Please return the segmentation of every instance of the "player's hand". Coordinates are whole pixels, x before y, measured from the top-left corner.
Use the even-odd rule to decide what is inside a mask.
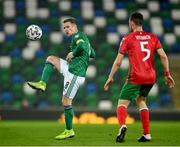
[[[173,88],[175,85],[175,83],[172,77],[171,76],[170,74],[169,76],[165,76],[165,82],[167,86],[168,84],[169,88]]]
[[[73,57],[74,57],[73,52],[69,52],[66,57],[66,59],[69,63],[71,61]]]
[[[104,86],[104,90],[107,91],[108,91],[109,87],[113,82],[114,81],[112,77],[109,77]]]

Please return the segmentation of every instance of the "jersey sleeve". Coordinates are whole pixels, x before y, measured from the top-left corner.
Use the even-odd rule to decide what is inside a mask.
[[[156,50],[162,48],[161,42],[159,40],[157,36],[156,38],[155,42],[156,40],[155,47]]]
[[[84,50],[88,47],[87,46],[86,42],[81,41],[77,44],[76,48],[72,50],[74,56],[75,56],[80,52],[83,50]]]
[[[119,48],[119,53],[124,54],[126,53],[128,47],[126,46],[128,45],[127,38],[125,37],[123,37],[120,43]]]
[[[75,42],[76,46],[77,47],[72,50],[74,56],[75,56],[84,49],[86,48],[86,43],[83,36],[80,34],[76,34],[73,39],[73,41]]]

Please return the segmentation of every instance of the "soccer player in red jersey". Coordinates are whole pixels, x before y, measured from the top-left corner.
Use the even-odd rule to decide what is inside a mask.
[[[130,15],[129,21],[129,25],[131,32],[123,38],[120,44],[118,54],[113,64],[111,71],[107,80],[104,86],[104,91],[108,91],[109,87],[113,82],[113,77],[117,70],[121,65],[122,60],[125,54],[128,54],[130,66],[129,67],[129,72],[125,83],[121,91],[118,102],[117,110],[117,116],[119,123],[120,127],[119,132],[116,139],[116,142],[123,142],[127,128],[125,122],[127,114],[127,108],[130,102],[134,99],[136,99],[137,104],[139,108],[141,123],[142,121],[143,132],[142,136],[137,141],[142,142],[150,141],[151,139],[149,123],[149,112],[148,108],[146,104],[146,98],[148,94],[156,80],[156,76],[154,66],[154,55],[156,51],[159,55],[160,59],[164,69],[164,74],[165,82],[170,88],[174,87],[175,83],[170,73],[169,68],[169,64],[167,56],[162,47],[160,42],[157,37],[157,36],[151,33],[143,31],[143,26],[142,28],[143,20],[143,16],[140,12],[135,12]]]

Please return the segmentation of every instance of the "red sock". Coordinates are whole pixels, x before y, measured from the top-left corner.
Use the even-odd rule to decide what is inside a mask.
[[[143,134],[150,134],[149,120],[149,110],[147,109],[142,109],[144,110],[140,110],[140,117],[142,124],[143,130]]]
[[[122,106],[118,106],[116,112],[117,110],[117,116],[119,123],[120,127],[123,125],[125,125],[126,118],[127,116],[127,110],[125,106],[121,105]]]

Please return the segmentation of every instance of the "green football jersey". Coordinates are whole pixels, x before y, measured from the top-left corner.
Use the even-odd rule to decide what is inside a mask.
[[[87,37],[84,33],[80,32],[79,32],[72,34],[71,46],[70,46],[72,53],[73,51],[74,59],[73,57],[69,64],[69,72],[70,72],[75,75],[83,77],[87,76],[86,75],[87,68],[89,64],[89,59],[91,58],[95,58],[95,52],[93,48],[91,46],[89,41]]]

